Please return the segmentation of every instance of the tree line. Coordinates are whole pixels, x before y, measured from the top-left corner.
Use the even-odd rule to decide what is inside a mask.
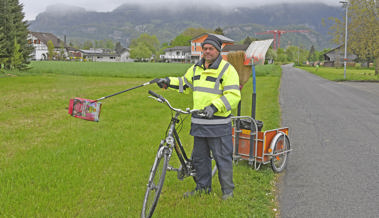
[[[155,61],[159,61],[159,55],[164,54],[164,50],[167,48],[179,46],[190,46],[190,40],[195,37],[200,35],[206,32],[209,33],[213,33],[223,35],[223,30],[219,27],[214,30],[207,29],[201,28],[189,28],[185,30],[171,41],[167,43],[163,43],[160,47],[159,41],[155,35],[142,34],[137,38],[132,40],[129,47],[131,51],[130,52],[131,58],[135,59],[138,61],[148,60],[153,56]],[[285,62],[292,62],[296,63],[301,64],[307,61],[312,62],[316,62],[324,60],[323,54],[327,52],[330,49],[325,49],[321,51],[316,51],[313,44],[309,50],[303,46],[290,46],[285,49],[281,48],[274,50],[271,47],[266,55],[266,59],[267,59],[284,63]],[[236,43],[241,44],[250,45],[254,41],[259,40],[256,38],[247,36],[246,38]]]
[[[0,0],[0,68],[11,69],[27,69],[33,48],[27,41],[28,29],[28,24],[24,21],[23,6],[18,0]],[[378,2],[375,0],[349,0],[348,28],[348,51],[357,55],[359,61],[375,62],[375,74],[379,75],[379,35]],[[132,40],[129,46],[131,58],[141,61],[148,60],[153,57],[155,61],[159,61],[160,56],[166,48],[178,46],[190,46],[190,40],[195,37],[205,32],[223,35],[223,30],[219,27],[214,30],[199,28],[188,28],[169,42],[161,44],[155,35],[143,34]],[[328,50],[316,51],[313,46],[308,50],[300,46],[290,46],[285,49],[269,50],[266,57],[269,59],[281,62],[289,62],[302,63],[306,61],[314,62],[323,60],[322,55]],[[100,40],[91,41],[87,40],[82,45],[69,44],[73,47],[79,47],[83,49],[96,48],[107,48],[120,52],[123,48],[119,42],[115,43],[111,40]],[[335,22],[330,31],[333,37],[333,42],[340,45],[344,43],[345,25],[345,19],[341,20],[337,18],[329,18]],[[247,37],[238,44],[248,44],[257,39]]]

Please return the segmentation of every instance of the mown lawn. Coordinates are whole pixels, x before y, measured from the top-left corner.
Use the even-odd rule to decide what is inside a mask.
[[[157,77],[183,73],[189,65],[181,65],[124,63],[119,65],[91,63],[34,62],[30,75],[26,73],[8,72],[0,77],[0,95],[2,102],[0,109],[0,217],[139,217],[149,172],[160,140],[164,135],[171,114],[167,107],[147,97],[150,89],[166,97],[176,107],[191,107],[191,96],[181,95],[175,92],[161,90],[155,85],[134,90],[124,94],[104,100],[100,122],[91,122],[71,117],[67,113],[69,98],[80,97],[94,99],[138,85]],[[186,199],[182,198],[183,193],[194,188],[193,180],[189,178],[180,182],[176,177],[176,173],[168,172],[155,217],[274,217],[277,206],[275,199],[275,176],[268,165],[256,172],[243,161],[234,167],[235,197],[229,201],[222,203],[220,186],[217,177],[213,183],[213,191],[211,195]],[[278,98],[278,90],[280,79],[280,67],[270,65],[257,68],[257,119],[265,121],[264,129],[276,128],[280,123],[280,116]],[[243,88],[242,115],[249,115],[251,110],[251,79]],[[190,120],[188,117],[180,134],[187,149],[191,150],[193,138],[189,136]],[[172,165],[178,162],[177,158],[172,157]]]
[[[379,81],[379,75],[375,75],[375,73],[374,69],[364,68],[358,68],[348,67],[346,70],[346,80],[344,77],[344,67],[340,68],[324,67],[313,67],[301,66],[303,67],[298,67],[300,68],[317,75],[323,78],[334,81]]]

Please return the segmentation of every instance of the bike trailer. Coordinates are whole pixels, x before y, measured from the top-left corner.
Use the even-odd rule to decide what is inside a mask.
[[[238,137],[238,141],[236,140],[237,134],[233,127],[233,137],[234,153],[232,156],[251,161],[255,161],[265,164],[269,162],[271,158],[271,154],[270,147],[272,139],[279,133],[277,132],[282,132],[288,136],[288,128],[286,127],[282,128],[260,132],[260,131],[256,134],[250,130],[245,129],[241,129]]]
[[[289,128],[285,127],[262,132],[263,123],[250,117],[238,116],[236,117],[232,117],[233,123],[232,133],[233,139],[233,159],[236,163],[240,160],[247,160],[251,166],[254,162],[254,169],[259,169],[260,165],[269,163],[273,161],[272,159],[278,160],[282,159],[281,155],[286,155],[292,149],[289,149],[289,140],[288,138]],[[288,143],[287,145],[282,143]],[[284,162],[283,166],[285,166]]]

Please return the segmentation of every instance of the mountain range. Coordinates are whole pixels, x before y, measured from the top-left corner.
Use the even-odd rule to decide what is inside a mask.
[[[256,7],[231,7],[227,8],[207,7],[196,5],[186,5],[171,7],[165,5],[150,7],[139,4],[124,4],[110,12],[100,12],[88,11],[82,8],[64,5],[53,5],[48,7],[45,12],[40,13],[35,20],[29,22],[31,31],[52,33],[62,38],[65,34],[68,41],[102,40],[109,39],[120,41],[122,45],[127,46],[133,38],[137,38],[140,34],[145,33],[152,35],[156,35],[161,43],[171,41],[188,27],[200,27],[213,30],[219,27],[223,29],[224,35],[238,42],[249,36],[262,39],[273,38],[273,35],[255,35],[257,33],[275,29],[286,30],[311,30],[307,33],[286,33],[281,36],[281,47],[293,45],[309,48],[313,45],[319,50],[326,48],[331,48],[335,46],[330,41],[331,37],[328,33],[330,25],[329,17],[340,17],[343,13],[343,8],[331,6],[321,3],[289,3],[287,4],[275,4]]]

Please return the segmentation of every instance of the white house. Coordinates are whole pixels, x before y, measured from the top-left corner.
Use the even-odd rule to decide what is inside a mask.
[[[190,62],[191,58],[191,47],[189,46],[175,46],[177,47],[168,48],[164,50],[165,54],[164,53],[164,58],[165,62],[179,62],[181,63]]]
[[[130,62],[134,61],[134,60],[130,58],[130,56],[129,49],[123,49],[120,54],[118,54],[114,51],[112,51],[104,49],[98,49],[92,48],[89,50],[79,50],[81,53],[81,58],[89,61],[96,62]]]
[[[54,46],[55,50],[55,52],[59,54],[63,53],[66,58],[68,56],[67,51],[65,47],[65,42],[61,40],[57,37],[51,33],[35,32],[29,32],[27,39],[28,39],[29,44],[32,44],[34,48],[31,59],[34,60],[47,60],[48,58],[48,49],[47,42],[51,40]]]

